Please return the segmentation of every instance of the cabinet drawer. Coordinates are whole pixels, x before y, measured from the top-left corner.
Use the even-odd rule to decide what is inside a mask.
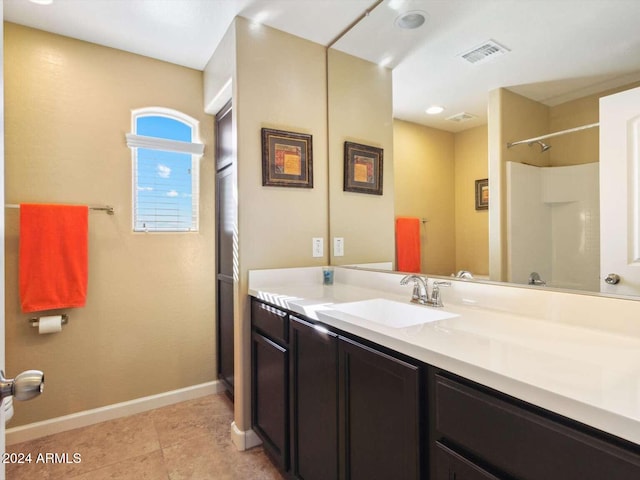
[[[500,479],[442,444],[436,441],[435,448],[436,475],[435,480],[500,480]]]
[[[288,343],[288,334],[287,313],[274,307],[252,299],[252,323],[253,327],[259,330],[266,335],[275,340],[284,344]]]
[[[573,480],[626,480],[640,478],[640,456],[631,451],[506,401],[436,374],[435,388],[436,408],[435,417],[437,433],[464,450],[484,460],[498,469],[523,480],[548,480],[552,479]]]

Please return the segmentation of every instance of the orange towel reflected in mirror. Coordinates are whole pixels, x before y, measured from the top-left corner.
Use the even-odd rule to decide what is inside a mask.
[[[28,312],[84,306],[86,301],[88,270],[88,206],[21,204],[20,209],[19,269],[19,289],[22,311]]]
[[[396,244],[397,270],[404,272],[419,273],[421,269],[421,262],[420,221],[418,218],[406,217],[398,217],[396,220]]]

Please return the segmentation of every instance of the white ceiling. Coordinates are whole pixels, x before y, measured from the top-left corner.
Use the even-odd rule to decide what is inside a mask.
[[[640,80],[640,0],[386,0],[336,44],[337,48],[377,63],[388,57],[392,58],[394,117],[453,131],[458,131],[487,122],[487,92],[501,86],[548,105],[554,105],[592,93]],[[460,58],[461,54],[491,39],[508,48],[511,52],[482,63],[471,64]],[[399,13],[411,10],[422,10],[428,14],[428,20],[419,30],[401,31],[392,25]],[[461,112],[477,115],[477,119],[457,124],[445,118]],[[438,116],[426,116],[425,109],[433,104],[443,105],[447,109]]]
[[[516,92],[551,105],[610,87],[640,80],[640,0],[385,0],[335,45],[339,49],[377,63],[387,58],[393,70],[394,88],[394,113],[396,117],[452,131],[458,131],[486,122],[487,91],[505,86]],[[54,0],[53,5],[39,6],[25,0],[3,0],[5,20],[202,70],[234,17],[239,15],[324,45],[328,44],[376,1],[372,0]],[[491,38],[509,49],[510,53],[481,64],[470,64],[459,58],[459,54],[478,46]],[[425,11],[429,20],[420,29],[413,31],[398,30],[392,23],[398,14],[411,10]],[[462,111],[478,116],[475,120],[458,124],[444,119]],[[428,116],[423,112],[431,104],[443,105],[447,109],[439,116]]]
[[[375,0],[56,0],[50,5],[36,5],[27,0],[4,0],[4,20],[11,22],[143,55],[196,69],[203,70],[235,16],[241,16],[324,45],[328,44],[335,38],[372,4]]]

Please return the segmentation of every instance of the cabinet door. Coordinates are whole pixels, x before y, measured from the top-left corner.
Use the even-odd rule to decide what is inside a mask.
[[[434,480],[500,480],[499,478],[489,473],[485,470],[438,442],[436,442],[435,447],[436,476]]]
[[[415,366],[339,336],[339,406],[340,478],[356,480],[404,480],[420,478],[420,456],[419,369]]]
[[[287,349],[253,331],[252,336],[252,420],[253,428],[263,441],[265,449],[275,462],[284,470],[288,470],[288,444],[289,438],[288,431],[289,427],[288,418],[289,405],[288,398],[288,354]]]
[[[338,469],[337,420],[338,415],[337,386],[338,344],[337,335],[291,316],[290,321],[290,358],[292,413],[292,469],[294,478],[308,480],[337,479]]]

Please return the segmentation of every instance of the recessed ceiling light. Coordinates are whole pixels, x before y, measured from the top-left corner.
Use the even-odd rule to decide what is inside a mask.
[[[387,56],[382,59],[382,60],[378,62],[378,66],[383,67],[385,67],[389,65],[393,59],[391,56]]]
[[[49,5],[53,3],[53,0],[28,0],[31,2],[35,4],[42,5]]]
[[[423,25],[426,21],[428,16],[425,12],[417,10],[406,12],[398,16],[395,20],[395,25],[400,28],[405,29],[414,29],[418,28]]]
[[[426,113],[430,115],[434,115],[442,113],[444,111],[444,107],[436,105],[433,105],[426,109]]]

